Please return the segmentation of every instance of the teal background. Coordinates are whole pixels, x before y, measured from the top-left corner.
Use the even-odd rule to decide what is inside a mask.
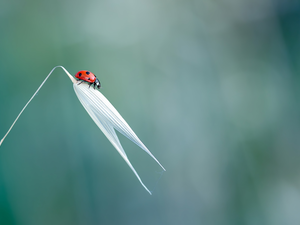
[[[60,68],[55,71],[22,115],[0,148],[0,225],[22,225],[151,224],[260,225],[300,224],[300,119],[299,92],[300,34],[300,1],[270,0],[173,0],[146,0],[74,1],[0,0],[0,137],[4,135],[22,108],[53,67],[61,64],[73,75],[80,70],[89,70],[96,74],[102,85],[101,91],[112,103],[144,143],[167,170],[161,176],[161,170],[149,156],[127,139],[119,135],[120,140],[132,163],[149,189],[153,191],[152,197],[145,191],[124,161],[87,114],[75,95],[71,82]]]

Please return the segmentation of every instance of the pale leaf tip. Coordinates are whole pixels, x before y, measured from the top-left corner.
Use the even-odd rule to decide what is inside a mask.
[[[59,66],[54,67],[54,69],[58,67],[62,68],[71,80],[73,83],[77,83],[77,80],[66,70],[63,66],[59,65]]]

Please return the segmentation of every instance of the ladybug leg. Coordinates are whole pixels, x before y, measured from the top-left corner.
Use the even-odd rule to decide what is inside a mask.
[[[95,84],[94,82],[94,90],[95,88],[96,82]]]
[[[89,85],[89,89],[92,84],[91,82]]]
[[[78,83],[79,86],[83,81],[80,81],[82,82]]]

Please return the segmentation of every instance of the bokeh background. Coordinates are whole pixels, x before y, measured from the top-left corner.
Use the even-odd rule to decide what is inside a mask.
[[[109,99],[145,144],[167,170],[164,174],[148,155],[120,134],[120,140],[130,159],[148,188],[153,191],[152,197],[145,191],[124,161],[87,114],[74,93],[71,82],[61,69],[57,69],[25,111],[0,148],[0,225],[36,225],[153,224],[258,225],[300,224],[300,88],[300,3],[296,0],[173,0],[90,0],[82,1],[60,0],[0,0],[0,137],[4,135],[19,112],[52,68],[57,65],[62,65],[73,75],[80,70],[86,69],[96,74],[102,84],[101,92]]]

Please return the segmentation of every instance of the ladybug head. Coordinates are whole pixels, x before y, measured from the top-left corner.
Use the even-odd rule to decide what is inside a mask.
[[[95,82],[94,82],[96,87],[99,89],[100,89],[101,85],[100,80],[99,82],[98,78],[96,78]]]

